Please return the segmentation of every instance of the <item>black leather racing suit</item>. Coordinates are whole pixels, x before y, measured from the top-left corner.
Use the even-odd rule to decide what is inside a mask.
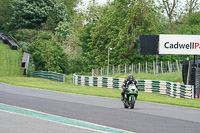
[[[123,101],[125,92],[126,92],[126,90],[128,87],[128,85],[134,83],[136,87],[137,88],[138,88],[137,83],[137,81],[133,79],[132,81],[129,81],[129,79],[128,79],[124,80],[124,81],[122,85],[122,87],[123,91],[121,92],[122,98],[121,100]]]

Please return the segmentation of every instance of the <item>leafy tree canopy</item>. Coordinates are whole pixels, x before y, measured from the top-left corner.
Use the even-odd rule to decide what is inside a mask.
[[[52,18],[57,25],[60,21],[66,20],[70,20],[69,16],[66,9],[65,5],[61,3],[59,3],[55,0],[38,0],[34,1],[30,0],[13,0],[12,7],[13,11],[14,11],[10,24],[12,27],[13,28],[34,28],[38,27],[43,23],[45,23],[48,19],[48,17],[52,17]]]
[[[91,23],[86,24],[83,33],[81,37],[81,45],[83,49],[83,55],[87,61],[90,68],[93,68],[107,65],[107,58],[108,48],[112,46],[113,50],[110,53],[111,64],[115,65],[129,63],[134,62],[134,49],[137,49],[138,43],[138,36],[142,34],[157,34],[161,32],[163,28],[159,18],[159,14],[156,9],[154,3],[147,1],[137,1],[127,0],[123,1],[119,0],[115,0],[115,1],[104,7],[102,10],[103,15],[102,15],[97,19]]]

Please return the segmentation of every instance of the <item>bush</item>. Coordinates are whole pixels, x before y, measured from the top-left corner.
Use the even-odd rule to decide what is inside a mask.
[[[38,35],[38,30],[34,29],[21,29],[17,30],[13,33],[12,33],[15,39],[19,41],[26,42],[33,42],[35,39],[36,41],[36,39]]]
[[[76,56],[78,57],[69,60],[69,72],[71,73],[82,74],[86,74],[91,71],[89,70],[91,69],[88,69],[87,65],[84,60],[82,56]]]
[[[21,41],[17,43],[19,44],[18,45],[21,49],[22,47],[22,51],[28,53],[29,53],[29,47],[30,43],[25,42]]]
[[[34,42],[30,45],[30,49],[31,55],[32,56],[35,67],[35,70],[39,70],[50,71],[58,72],[67,74],[68,72],[68,60],[67,56],[63,51],[63,49],[61,45],[54,40],[52,39],[50,40],[38,40]]]

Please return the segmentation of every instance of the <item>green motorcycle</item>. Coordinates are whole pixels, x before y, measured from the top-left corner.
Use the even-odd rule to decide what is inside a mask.
[[[135,104],[138,94],[138,90],[136,86],[134,85],[136,84],[130,84],[126,90],[126,92],[125,92],[123,101],[122,101],[124,105],[124,108],[129,108],[129,106],[132,110],[134,108]]]

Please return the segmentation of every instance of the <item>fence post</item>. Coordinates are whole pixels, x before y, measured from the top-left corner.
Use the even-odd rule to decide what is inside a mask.
[[[96,74],[98,77],[99,72],[98,67],[96,70]]]
[[[161,72],[163,75],[163,65],[161,60]]]
[[[190,62],[189,60],[188,68],[187,81],[187,85],[189,85],[190,75],[190,70],[191,64],[190,66]]]
[[[138,68],[138,73],[140,73],[140,63],[137,65],[139,65]]]
[[[171,72],[171,70],[169,60],[168,62],[168,68],[170,74]]]
[[[101,68],[101,77],[102,75],[102,66]]]
[[[146,73],[148,73],[148,68],[147,70],[148,66],[148,65],[146,61]]]
[[[153,70],[155,76],[155,62],[153,60]]]
[[[114,64],[113,66],[113,76],[114,74]]]
[[[136,67],[134,63],[134,73],[136,73]]]
[[[92,68],[92,76],[94,76],[94,70]]]
[[[120,65],[118,65],[118,72],[120,75]]]
[[[177,59],[176,61],[178,73],[180,71],[178,61]]]
[[[109,74],[109,69],[107,65],[107,77]]]
[[[132,72],[133,75],[133,62],[131,66]]]
[[[125,74],[127,74],[126,69],[126,63],[125,66]]]

